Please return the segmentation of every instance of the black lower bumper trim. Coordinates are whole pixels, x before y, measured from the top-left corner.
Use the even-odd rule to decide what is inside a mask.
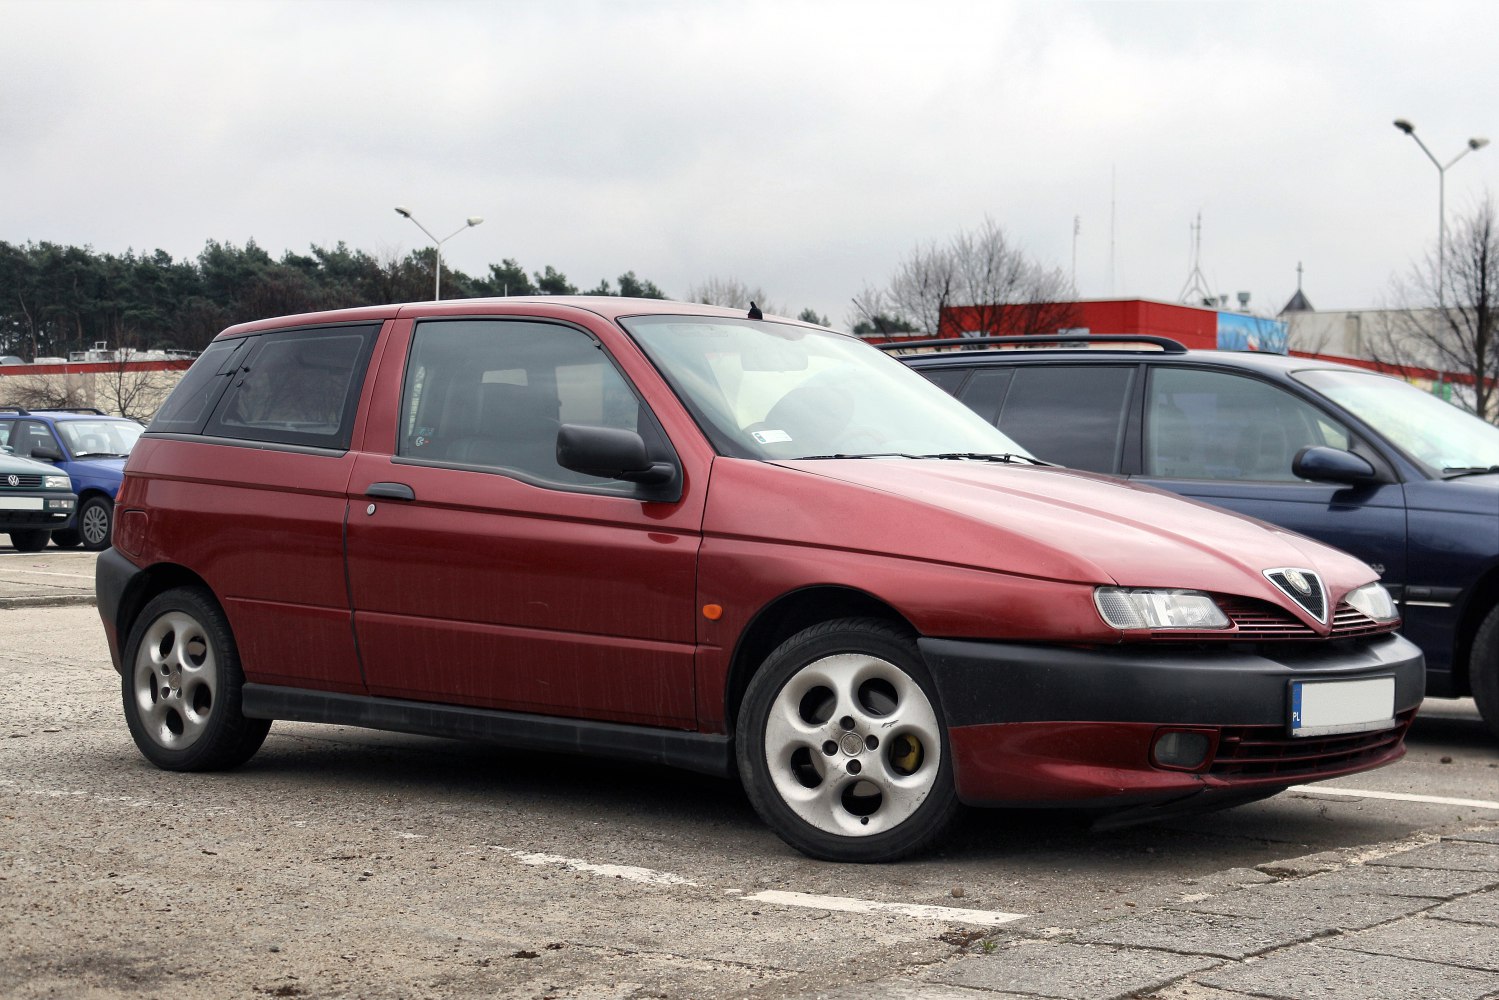
[[[1284,725],[1287,721],[1288,687],[1292,680],[1331,680],[1394,676],[1396,714],[1419,705],[1425,691],[1424,664],[1420,649],[1396,634],[1334,642],[1207,646],[1145,644],[1087,648],[971,640],[921,639],[918,644],[935,682],[948,725],[961,726],[1016,722],[1063,721],[1140,722],[1222,726]]]

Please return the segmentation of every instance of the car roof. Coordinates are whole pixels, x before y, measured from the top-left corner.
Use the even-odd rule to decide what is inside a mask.
[[[1319,358],[1301,357],[1261,352],[1192,349],[1174,350],[1135,350],[1107,347],[1076,347],[1005,349],[984,348],[933,351],[929,353],[902,355],[897,344],[880,346],[915,368],[969,367],[999,361],[1006,364],[1047,361],[1132,363],[1210,365],[1281,375],[1310,370],[1327,370],[1350,371],[1378,374],[1367,369]]]
[[[527,314],[565,318],[568,314],[589,313],[611,321],[631,316],[674,315],[746,319],[748,310],[664,299],[611,296],[563,296],[537,295],[458,299],[384,305],[284,316],[231,326],[218,335],[218,339],[291,327],[380,322],[404,316],[445,316]],[[833,332],[798,320],[766,314],[763,319]]]
[[[35,408],[0,406],[0,417],[15,416],[55,421],[64,420],[86,420],[97,421],[101,420],[135,422],[126,417],[98,412],[94,409],[80,408],[51,408],[43,407]]]

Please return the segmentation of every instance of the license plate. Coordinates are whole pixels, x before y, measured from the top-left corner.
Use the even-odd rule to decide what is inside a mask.
[[[39,497],[0,497],[0,509],[9,510],[43,510],[43,499]]]
[[[1395,681],[1393,676],[1345,681],[1293,681],[1291,687],[1291,707],[1290,732],[1293,737],[1309,737],[1383,729],[1395,725],[1394,711]]]

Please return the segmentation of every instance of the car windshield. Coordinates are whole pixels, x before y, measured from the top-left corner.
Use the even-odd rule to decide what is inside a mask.
[[[903,364],[848,336],[772,322],[705,317],[655,316],[621,321],[672,384],[721,454],[769,460],[840,457],[1032,458],[1018,444]]]
[[[1296,373],[1296,378],[1360,418],[1433,474],[1449,476],[1499,470],[1499,428],[1421,389],[1392,377],[1372,373],[1329,370],[1312,370]]]
[[[57,422],[56,427],[73,458],[111,458],[127,456],[144,430],[142,426],[130,420],[70,420]]]

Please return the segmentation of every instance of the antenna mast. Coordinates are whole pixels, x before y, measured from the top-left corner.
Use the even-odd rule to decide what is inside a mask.
[[[1215,305],[1217,300],[1208,287],[1200,266],[1201,235],[1202,225],[1200,210],[1191,228],[1193,232],[1193,244],[1191,256],[1191,269],[1187,282],[1179,296],[1179,301],[1185,303]]]

